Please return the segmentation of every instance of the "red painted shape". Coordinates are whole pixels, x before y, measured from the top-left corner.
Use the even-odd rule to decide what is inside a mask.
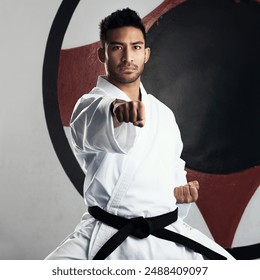
[[[58,97],[59,107],[61,119],[63,126],[69,126],[70,118],[75,104],[80,97],[84,94],[90,91],[96,84],[97,76],[105,74],[104,66],[99,61],[97,57],[97,50],[99,46],[99,42],[97,42],[92,44],[76,48],[61,51],[60,58],[58,77]]]
[[[200,184],[199,197],[197,204],[200,211],[207,224],[212,235],[217,243],[226,248],[230,248],[237,228],[240,220],[247,205],[256,190],[260,185],[260,165],[240,172],[226,175],[209,174],[187,169],[187,177],[189,181],[198,180]]]
[[[70,118],[72,112],[76,102],[82,95],[90,91],[95,86],[98,75],[104,75],[105,73],[104,66],[99,61],[97,57],[97,50],[100,45],[98,41],[94,43],[76,48],[61,50],[58,77],[58,100],[61,119],[63,126],[69,126]],[[145,17],[143,20],[147,30],[167,11],[185,1],[183,0],[166,0]]]
[[[153,11],[143,18],[143,23],[145,24],[147,32],[150,28],[151,28],[154,23],[165,13],[178,5],[186,1],[184,0],[165,0],[165,1],[161,3],[158,7],[153,10]]]

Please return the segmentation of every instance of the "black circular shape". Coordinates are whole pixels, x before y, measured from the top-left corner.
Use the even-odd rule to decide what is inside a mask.
[[[61,4],[56,15],[51,28],[48,38],[45,52],[43,68],[43,101],[46,121],[48,129],[53,146],[61,164],[62,164],[64,170],[79,193],[83,196],[83,190],[84,174],[79,165],[71,149],[66,136],[64,130],[61,120],[58,101],[57,87],[58,77],[59,60],[60,52],[64,36],[72,16],[80,0],[64,0]]]
[[[193,0],[187,1],[164,14],[150,30],[148,34],[148,44],[151,49],[152,57],[147,65],[142,78],[147,89],[171,108],[174,112],[181,131],[184,147],[182,156],[189,168],[206,173],[225,174],[241,171],[260,164],[260,131],[259,127],[260,85],[259,81],[260,73],[260,5],[256,3],[244,3],[236,4],[232,1],[222,0]]]

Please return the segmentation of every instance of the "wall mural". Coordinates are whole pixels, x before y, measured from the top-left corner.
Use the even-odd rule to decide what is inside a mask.
[[[214,239],[238,259],[253,259],[260,258],[260,244],[232,248],[232,242],[243,212],[260,184],[260,132],[259,125],[260,85],[258,81],[260,74],[260,1],[202,0],[166,0],[143,19],[148,31],[148,44],[152,50],[152,57],[142,77],[148,91],[168,105],[174,112],[181,131],[184,144],[182,158],[186,161],[188,180],[198,179],[201,185],[200,196],[197,205]],[[61,5],[54,20],[47,43],[43,68],[43,95],[44,107],[49,133],[56,153],[66,173],[77,190],[82,196],[84,176],[72,152],[63,128],[69,126],[70,115],[78,98],[95,87],[97,76],[104,73],[104,66],[97,60],[96,51],[100,42],[70,49],[61,49],[63,39],[73,13],[80,1],[64,0]]]

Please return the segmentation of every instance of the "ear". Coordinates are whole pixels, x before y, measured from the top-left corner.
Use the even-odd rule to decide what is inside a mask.
[[[147,63],[150,57],[150,51],[151,53],[150,48],[145,48],[145,63]]]
[[[98,49],[98,59],[99,59],[101,63],[105,63],[105,49],[101,47]]]

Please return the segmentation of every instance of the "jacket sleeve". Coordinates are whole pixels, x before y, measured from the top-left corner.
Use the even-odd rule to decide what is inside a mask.
[[[136,136],[136,128],[131,124],[124,123],[116,129],[114,129],[112,115],[110,109],[111,103],[116,99],[110,96],[105,96],[101,94],[92,94],[90,93],[83,96],[77,103],[72,114],[70,126],[71,128],[72,145],[77,150],[88,152],[99,152],[101,151],[113,153],[127,153],[134,144]]]
[[[176,173],[177,173],[179,186],[185,185],[187,183],[185,167],[185,161],[183,161],[180,157],[179,160],[176,166]],[[178,212],[179,216],[183,219],[188,215],[191,205],[191,203],[177,203],[178,208]]]

